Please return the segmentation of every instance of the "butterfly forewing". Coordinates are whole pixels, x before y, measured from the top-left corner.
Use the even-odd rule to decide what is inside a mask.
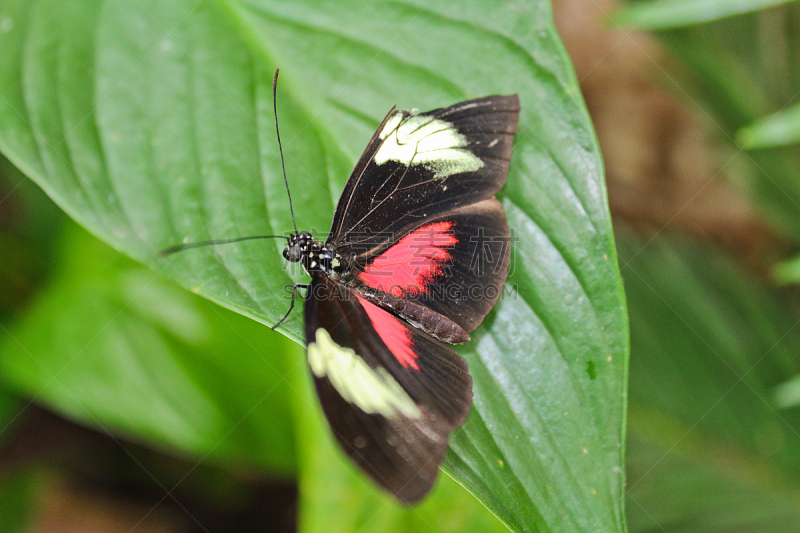
[[[328,241],[345,253],[352,244],[363,250],[365,240],[375,243],[425,219],[455,208],[489,198],[503,186],[507,175],[513,138],[517,130],[519,107],[517,95],[509,96],[494,96],[462,102],[453,106],[420,114],[399,110],[392,110],[379,127],[356,166],[339,200]]]
[[[393,311],[440,340],[451,343],[460,343],[468,340],[468,334],[478,326],[500,297],[506,278],[510,254],[509,231],[501,205],[494,197],[477,203],[452,210],[426,220],[423,224],[390,241],[384,246],[358,260],[360,267],[353,275],[352,285],[365,293],[367,298]],[[442,326],[448,321],[454,322],[458,328]],[[456,335],[448,336],[454,330]]]

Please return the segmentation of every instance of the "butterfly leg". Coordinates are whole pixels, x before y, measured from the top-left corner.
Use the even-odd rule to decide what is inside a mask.
[[[274,330],[288,318],[292,311],[295,303],[296,293],[298,288],[302,288],[307,289],[310,287],[310,284],[295,284],[293,287],[291,300],[289,308],[286,313],[280,321],[270,328]]]

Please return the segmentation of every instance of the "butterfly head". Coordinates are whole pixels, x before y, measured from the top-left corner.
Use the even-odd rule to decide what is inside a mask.
[[[304,256],[307,256],[310,251],[314,241],[312,235],[308,232],[298,232],[298,233],[291,235],[288,240],[287,246],[283,251],[283,255],[286,260],[292,262],[300,262]]]

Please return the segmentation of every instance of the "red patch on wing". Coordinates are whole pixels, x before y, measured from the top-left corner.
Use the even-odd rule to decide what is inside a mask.
[[[405,236],[397,243],[385,251],[369,264],[359,276],[360,280],[371,287],[398,297],[402,297],[408,294],[428,294],[428,285],[443,272],[443,264],[449,261],[452,257],[448,249],[459,241],[451,232],[454,222],[442,221],[423,226]]]
[[[392,353],[403,366],[407,368],[412,367],[417,370],[420,370],[416,361],[417,355],[414,351],[410,335],[410,331],[402,322],[386,311],[375,305],[356,295],[357,299],[361,303],[367,314],[373,326],[383,341]]]

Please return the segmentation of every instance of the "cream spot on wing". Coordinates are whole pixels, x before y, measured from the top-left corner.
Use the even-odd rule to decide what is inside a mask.
[[[379,139],[385,139],[400,123],[402,119],[402,112],[397,111],[393,115],[387,122],[379,135]]]
[[[420,164],[434,173],[434,179],[477,170],[483,167],[484,163],[470,151],[463,148],[468,142],[451,123],[422,115],[411,115],[401,122],[402,114],[398,112],[389,119],[379,135],[384,141],[374,156],[374,161],[378,166],[390,160],[407,165]]]
[[[319,378],[326,377],[346,402],[354,404],[368,414],[380,414],[388,418],[399,412],[410,418],[419,418],[421,414],[417,406],[400,385],[385,369],[378,367],[373,369],[350,348],[346,348],[336,344],[325,329],[318,328],[315,335],[316,342],[308,343],[308,359],[312,372]]]

